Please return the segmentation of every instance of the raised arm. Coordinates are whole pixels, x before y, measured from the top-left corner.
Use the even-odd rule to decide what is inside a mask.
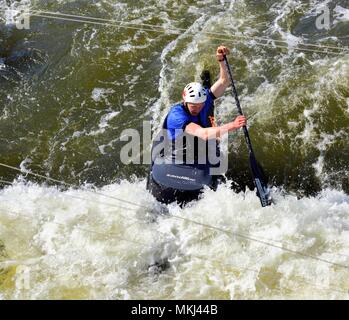
[[[212,85],[211,90],[211,91],[217,99],[218,98],[222,96],[227,88],[229,87],[230,83],[228,74],[224,63],[224,59],[223,56],[229,54],[229,49],[224,46],[219,46],[217,49],[216,53],[216,57],[219,63],[220,67],[220,76],[218,80]]]

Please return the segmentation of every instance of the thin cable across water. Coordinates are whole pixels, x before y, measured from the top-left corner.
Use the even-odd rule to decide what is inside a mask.
[[[208,229],[214,230],[253,242],[255,242],[267,246],[279,249],[292,254],[304,257],[324,263],[334,266],[342,268],[349,269],[349,266],[342,264],[330,261],[326,259],[316,257],[312,255],[308,254],[295,250],[259,239],[251,236],[240,233],[234,232],[220,227],[214,226],[208,224],[193,220],[183,217],[177,215],[171,214],[169,217],[188,222],[192,224],[198,225]],[[1,163],[0,162],[0,166],[2,166],[20,171],[23,173],[31,174],[35,176],[40,176],[44,178],[52,179],[41,175],[34,174],[30,172],[24,172],[20,169]],[[143,208],[148,208],[148,207],[134,203],[130,201],[125,200],[126,203],[133,204],[136,206],[139,206]],[[65,185],[65,182],[55,179],[51,180],[59,182]],[[107,195],[100,193],[95,193],[98,195],[108,196]],[[123,202],[123,200],[119,198],[115,198],[119,201]],[[145,213],[153,214],[153,210]]]
[[[187,29],[174,27],[166,27],[142,23],[136,23],[128,22],[112,19],[99,18],[85,15],[75,15],[51,11],[33,10],[29,12],[30,16],[57,20],[83,23],[108,26],[151,32],[180,35],[187,31]],[[272,48],[289,49],[288,45],[286,41],[266,37],[239,35],[229,35],[225,33],[211,32],[201,31],[201,33],[212,39],[229,42],[233,42],[233,39],[240,39],[239,42],[253,41],[258,45]],[[326,54],[330,54],[339,55],[343,53],[349,53],[349,47],[342,47],[325,45],[321,45],[310,43],[298,43],[297,45],[291,48],[292,50]],[[0,13],[6,11],[5,9],[0,9]]]

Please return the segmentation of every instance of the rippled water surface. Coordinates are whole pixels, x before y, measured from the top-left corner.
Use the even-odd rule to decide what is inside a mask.
[[[0,49],[0,163],[24,169],[78,186],[71,188],[0,165],[0,298],[5,299],[197,299],[348,298],[349,238],[349,138],[349,1],[326,1],[330,15],[330,28],[319,30],[315,25],[324,1],[254,1],[250,0],[224,1],[129,1],[106,0],[102,1],[0,1]],[[206,190],[201,200],[181,209],[174,205],[168,207],[169,215],[156,218],[151,211],[158,210],[155,200],[144,190],[148,165],[124,164],[120,161],[121,133],[128,128],[142,130],[143,121],[151,121],[154,130],[159,128],[170,106],[180,100],[181,89],[187,82],[199,80],[202,69],[209,69],[215,78],[219,71],[214,55],[216,47],[223,43],[231,49],[230,61],[233,68],[243,109],[249,118],[249,127],[256,154],[274,187],[275,205],[262,209],[252,187],[243,135],[238,131],[230,137],[228,182],[216,191]],[[218,123],[229,121],[237,115],[232,94],[228,91],[216,104]],[[18,30],[14,24],[14,14],[7,9],[31,9],[30,30]],[[168,260],[168,269],[159,274],[151,264]],[[150,145],[142,145],[142,154]]]

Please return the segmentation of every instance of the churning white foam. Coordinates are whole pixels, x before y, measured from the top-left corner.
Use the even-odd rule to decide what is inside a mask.
[[[97,190],[108,197],[104,197],[89,189],[61,191],[57,189],[19,182],[0,191],[0,240],[4,246],[1,265],[6,280],[0,280],[0,290],[5,298],[27,297],[36,298],[167,299],[185,299],[194,298],[209,299],[326,298],[347,299],[349,255],[349,196],[340,191],[326,189],[317,197],[299,199],[276,190],[273,195],[277,203],[267,208],[261,208],[259,201],[252,191],[236,194],[226,185],[221,185],[216,193],[207,189],[201,200],[190,204],[182,209],[176,205],[168,206],[169,215],[156,218],[149,210],[156,207],[153,197],[145,191],[145,181],[131,183],[125,181]],[[159,274],[149,271],[148,266],[165,259],[170,260],[169,268]],[[30,273],[30,286],[26,289],[15,280],[23,276],[23,269]],[[129,202],[119,202],[116,198]]]

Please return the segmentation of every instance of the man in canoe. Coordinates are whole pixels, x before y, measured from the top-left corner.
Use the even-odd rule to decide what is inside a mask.
[[[206,88],[200,83],[193,82],[186,85],[182,93],[182,102],[172,106],[162,126],[166,143],[165,151],[170,153],[170,158],[178,165],[168,164],[156,164],[155,161],[166,157],[160,157],[158,149],[159,142],[154,143],[152,154],[153,163],[148,182],[148,188],[159,202],[170,203],[174,201],[184,203],[196,199],[205,186],[213,187],[216,180],[209,176],[207,168],[212,166],[209,160],[210,147],[202,148],[203,144],[199,141],[209,144],[212,140],[216,146],[221,136],[229,132],[234,131],[246,125],[246,116],[239,116],[233,121],[220,126],[216,126],[213,115],[214,100],[222,96],[230,84],[229,76],[224,61],[224,56],[229,54],[228,48],[224,46],[219,46],[216,51],[216,58],[220,66],[220,77],[211,87]],[[193,167],[187,167],[189,163]],[[215,147],[214,154],[217,151]]]

